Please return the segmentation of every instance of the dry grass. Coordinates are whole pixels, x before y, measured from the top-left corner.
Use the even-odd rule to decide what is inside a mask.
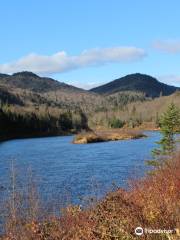
[[[110,129],[108,130],[97,130],[92,132],[82,133],[76,135],[73,141],[73,143],[79,144],[90,143],[102,142],[111,141],[123,140],[136,139],[141,138],[146,136],[140,131],[135,130],[119,129],[113,129],[115,130]]]

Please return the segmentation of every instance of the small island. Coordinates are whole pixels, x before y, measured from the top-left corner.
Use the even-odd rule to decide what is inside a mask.
[[[142,131],[134,130],[116,129],[111,130],[111,129],[109,130],[101,130],[86,132],[80,133],[78,134],[74,137],[73,142],[75,144],[84,144],[91,143],[104,142],[111,141],[124,140],[137,139],[145,137],[147,137]]]

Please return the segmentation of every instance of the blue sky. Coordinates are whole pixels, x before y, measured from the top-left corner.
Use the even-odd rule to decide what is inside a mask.
[[[19,0],[14,1],[10,0],[1,0],[0,28],[1,33],[0,42],[0,72],[11,73],[24,70],[34,71],[39,74],[53,77],[61,81],[82,87],[89,88],[101,84],[130,73],[139,72],[153,75],[163,82],[180,86],[180,33],[179,29],[180,17],[179,11],[180,7],[180,0],[174,0],[168,1],[158,0],[145,1],[143,0],[87,0],[43,0],[33,0],[29,1]]]

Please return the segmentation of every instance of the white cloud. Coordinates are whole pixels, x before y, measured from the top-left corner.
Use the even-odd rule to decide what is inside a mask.
[[[84,83],[77,81],[71,81],[67,83],[74,86],[75,86],[79,88],[85,89],[86,90],[90,90],[91,89],[99,86],[105,84],[105,82],[98,83],[96,82],[92,82]]]
[[[157,78],[161,81],[167,84],[176,86],[180,86],[180,75],[170,74],[168,75],[162,75],[158,77]]]
[[[2,64],[0,64],[0,72],[5,73],[12,73],[22,71],[30,71],[41,74],[49,74],[66,72],[75,69],[106,64],[116,62],[126,62],[137,61],[142,59],[147,55],[143,49],[134,47],[113,47],[111,48],[105,48],[99,49],[101,48],[92,49],[83,51],[80,55],[72,56],[68,55],[66,52],[62,51],[49,56],[45,55],[39,55],[35,53],[32,53],[17,60],[13,62]]]
[[[176,54],[180,53],[180,40],[160,40],[155,42],[154,42],[153,46],[154,48],[163,52],[174,54]]]

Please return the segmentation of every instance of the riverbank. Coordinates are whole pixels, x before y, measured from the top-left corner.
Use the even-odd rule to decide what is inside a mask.
[[[9,134],[1,136],[0,137],[0,142],[8,141],[11,140],[20,139],[35,138],[49,137],[58,136],[67,136],[73,134],[71,133],[63,132],[59,133],[55,132],[51,132],[49,133],[37,133],[21,134]]]
[[[78,134],[74,137],[73,142],[75,144],[84,144],[102,142],[112,141],[123,140],[137,139],[142,138],[147,136],[141,132],[143,131],[124,129],[111,129],[107,130],[97,130],[89,132],[86,132]]]
[[[76,134],[74,138],[73,143],[77,144],[86,143],[104,142],[107,141],[125,140],[132,139],[138,139],[147,136],[143,134],[144,129],[135,129],[128,129],[124,128],[123,130],[121,129],[117,129],[111,130],[113,129],[95,130],[91,130],[86,132],[86,131],[78,133],[78,132],[74,130],[70,131],[63,131],[45,132],[17,133],[12,134],[8,133],[4,135],[0,135],[0,142],[11,140],[19,139],[34,138],[48,137],[61,136],[70,136]],[[155,131],[154,128],[153,130],[149,130],[151,131]]]
[[[0,135],[0,142],[2,142],[12,140],[20,139],[37,138],[51,137],[66,136],[71,136],[75,134],[78,134],[78,132],[74,130],[70,131],[60,131],[56,132],[58,131],[50,132],[42,132],[30,133],[26,134],[28,133],[12,134]]]

